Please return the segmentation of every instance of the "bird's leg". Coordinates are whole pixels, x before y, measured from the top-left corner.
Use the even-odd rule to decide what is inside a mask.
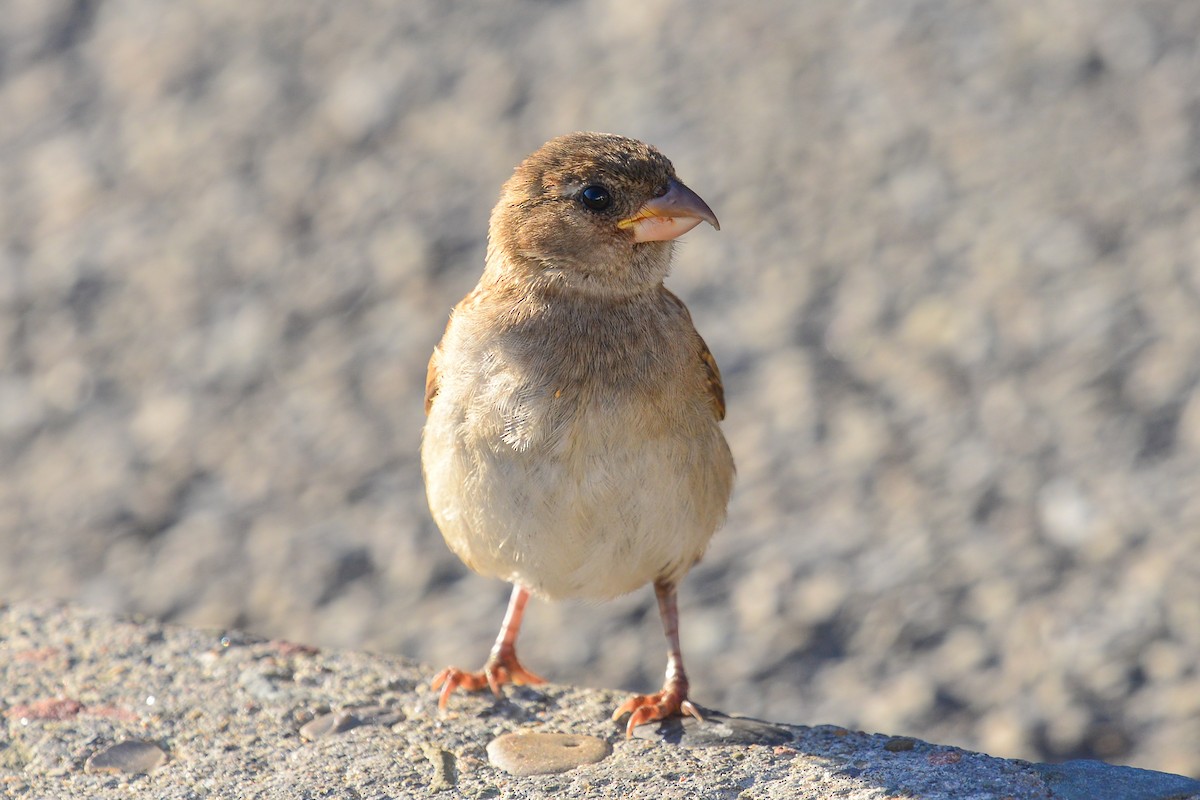
[[[489,657],[482,670],[478,672],[468,672],[455,667],[446,667],[433,678],[432,687],[436,692],[440,687],[439,708],[445,708],[453,691],[460,687],[469,691],[479,691],[488,686],[496,697],[502,696],[500,687],[509,682],[517,685],[540,684],[546,681],[523,668],[516,656],[515,645],[529,592],[522,586],[514,584],[507,611],[498,636]]]
[[[662,691],[652,695],[638,695],[628,700],[614,712],[612,719],[616,721],[626,713],[630,714],[626,734],[629,739],[637,725],[674,716],[691,715],[703,722],[703,717],[688,698],[689,683],[684,668],[679,637],[675,585],[657,580],[655,587],[661,617],[669,646],[666,674]]]

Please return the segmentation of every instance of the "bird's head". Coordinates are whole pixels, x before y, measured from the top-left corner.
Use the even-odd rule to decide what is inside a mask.
[[[489,236],[488,268],[497,278],[504,275],[537,285],[612,296],[631,294],[659,285],[668,272],[673,240],[705,221],[719,230],[718,220],[707,204],[676,177],[672,163],[654,148],[634,139],[603,133],[573,133],[550,140],[521,163],[504,186],[492,215]]]

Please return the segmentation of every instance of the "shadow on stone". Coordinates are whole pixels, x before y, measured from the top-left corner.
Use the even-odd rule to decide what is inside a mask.
[[[1183,800],[1200,795],[1200,782],[1188,777],[1109,764],[1091,760],[1075,760],[1059,764],[1032,764],[1031,768],[1041,776],[1056,798],[1064,800],[1090,800],[1107,797],[1125,800]]]
[[[738,716],[731,716],[719,711],[698,707],[704,718],[703,722],[692,717],[667,719],[656,725],[643,725],[635,728],[633,735],[637,738],[674,744],[697,747],[713,746],[780,745],[792,742],[795,737],[788,728],[751,718]]]

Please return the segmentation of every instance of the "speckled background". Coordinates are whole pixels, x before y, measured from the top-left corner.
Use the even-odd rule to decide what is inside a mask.
[[[1009,756],[1049,759],[1083,756],[1200,775],[1200,148],[1200,4],[1184,0],[690,2],[529,2],[493,4],[119,0],[5,0],[0,38],[0,596],[59,597],[196,624],[241,625],[272,636],[403,653],[436,665],[481,663],[502,616],[507,587],[471,576],[443,546],[425,508],[417,459],[425,362],[452,304],[473,285],[482,264],[487,214],[512,166],[548,137],[579,128],[622,132],[657,144],[720,216],[723,230],[688,234],[668,285],[686,300],[726,375],[729,438],[740,469],[728,524],[682,589],[683,641],[697,701],[734,712],[911,734]],[[521,642],[527,665],[557,680],[640,691],[659,685],[665,650],[649,590],[604,606],[533,604]]]

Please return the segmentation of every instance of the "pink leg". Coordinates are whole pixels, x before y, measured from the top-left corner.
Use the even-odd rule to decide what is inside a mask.
[[[683,663],[678,628],[678,615],[675,586],[662,582],[655,582],[655,589],[665,633],[669,644],[668,661],[663,690],[653,695],[638,695],[627,701],[613,713],[614,722],[628,712],[627,738],[631,737],[635,726],[677,715],[690,715],[702,721],[703,717],[687,697],[689,685]]]
[[[490,688],[495,696],[502,697],[501,686],[507,683],[521,685],[545,683],[544,679],[524,669],[516,657],[515,644],[529,592],[522,586],[514,585],[507,611],[498,636],[482,671],[472,673],[453,667],[446,667],[433,678],[432,687],[435,691],[441,689],[439,697],[439,708],[445,708],[453,691],[460,687],[468,691],[479,691],[486,687]]]

